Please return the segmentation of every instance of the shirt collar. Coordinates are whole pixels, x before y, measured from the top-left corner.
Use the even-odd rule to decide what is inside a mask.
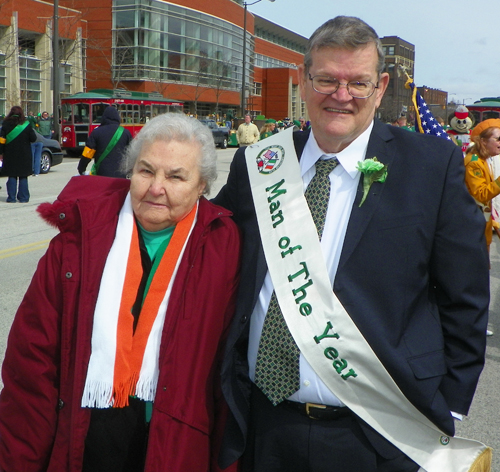
[[[368,128],[342,151],[338,153],[325,153],[319,146],[314,136],[314,132],[312,127],[309,138],[305,146],[301,160],[301,172],[302,176],[311,168],[315,165],[316,162],[323,154],[329,158],[336,156],[342,167],[353,179],[357,177],[359,171],[357,168],[358,162],[365,159],[370,135],[373,127],[373,120]]]

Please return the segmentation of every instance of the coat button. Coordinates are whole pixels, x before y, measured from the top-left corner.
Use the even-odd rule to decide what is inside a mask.
[[[61,219],[61,220],[65,218],[66,217],[65,213],[60,213],[59,215],[59,219]]]
[[[58,404],[57,406],[58,410],[62,410],[62,408],[63,408],[65,404],[63,400],[61,399],[58,400]]]
[[[249,317],[245,315],[245,317],[244,315],[241,319],[241,323],[243,324],[247,322],[248,318]]]
[[[66,272],[65,277],[66,275],[67,280],[68,279],[72,277],[72,273],[70,272]]]

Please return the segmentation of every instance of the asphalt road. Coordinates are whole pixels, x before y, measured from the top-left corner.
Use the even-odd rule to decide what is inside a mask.
[[[13,317],[34,272],[39,259],[44,253],[51,238],[56,234],[56,230],[45,223],[37,216],[36,209],[40,203],[53,201],[70,178],[76,174],[77,159],[65,158],[62,164],[53,168],[48,174],[29,179],[31,198],[29,203],[23,204],[6,204],[5,178],[0,178],[0,225],[0,359],[3,360],[7,337]],[[469,416],[457,424],[457,435],[479,440],[491,446],[496,450],[500,450],[500,239],[495,239],[491,247],[491,287],[490,328],[497,334],[489,338],[486,355],[486,365],[481,378]],[[219,162],[219,177],[212,190],[213,197],[226,180],[230,163],[235,150],[230,148],[226,150],[218,150]],[[494,454],[493,472],[500,472],[500,455]],[[93,177],[79,177],[91,179]]]

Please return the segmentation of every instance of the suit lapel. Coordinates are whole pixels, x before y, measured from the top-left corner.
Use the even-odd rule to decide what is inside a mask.
[[[359,183],[356,196],[353,205],[347,229],[339,264],[338,271],[347,261],[363,235],[371,219],[379,204],[382,195],[386,187],[384,184],[374,183],[371,187],[368,195],[363,205],[359,207],[363,193],[363,177],[361,177]],[[394,135],[390,132],[390,128],[379,121],[375,120],[373,129],[368,143],[366,159],[376,157],[382,163],[388,166],[388,175],[387,179],[390,179],[391,171],[391,167],[395,157],[395,151],[394,146],[389,147],[388,142],[394,139]]]

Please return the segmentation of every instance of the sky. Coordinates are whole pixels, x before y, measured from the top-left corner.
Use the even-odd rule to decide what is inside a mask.
[[[247,0],[248,11],[264,18],[307,38],[325,21],[339,15],[355,16],[362,19],[375,29],[379,37],[396,36],[415,45],[415,70],[414,81],[417,86],[426,86],[448,92],[449,101],[467,105],[485,97],[500,97],[500,45],[497,35],[500,28],[500,0],[422,0],[413,2],[389,0],[276,0],[272,3],[267,0],[263,0],[254,5],[249,5],[253,0]]]

